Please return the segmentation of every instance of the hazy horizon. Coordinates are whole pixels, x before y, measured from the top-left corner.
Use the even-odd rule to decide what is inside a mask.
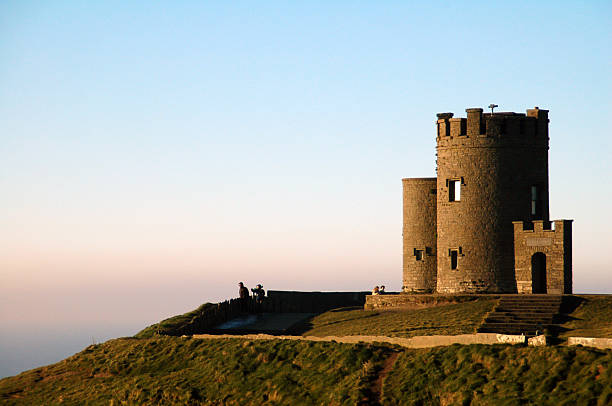
[[[161,319],[193,309],[204,302],[217,302],[237,295],[237,281],[279,290],[367,290],[382,283],[391,291],[401,290],[402,177],[435,177],[435,113],[450,111],[463,118],[466,108],[499,104],[498,110],[522,112],[535,106],[550,110],[550,219],[573,219],[573,277],[575,293],[612,293],[609,263],[612,221],[607,216],[612,190],[608,185],[612,152],[607,122],[611,109],[612,4],[606,1],[515,3],[506,5],[488,2],[356,3],[343,1],[299,3],[106,2],[102,3],[9,1],[0,4],[0,209],[0,377],[66,357],[93,341],[133,333]]]

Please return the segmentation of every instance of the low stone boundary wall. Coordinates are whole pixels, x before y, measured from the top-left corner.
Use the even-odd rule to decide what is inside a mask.
[[[269,290],[262,304],[257,304],[252,297],[246,304],[242,304],[239,299],[230,299],[220,303],[203,305],[191,312],[164,320],[158,324],[148,327],[136,335],[145,337],[154,334],[178,336],[196,334],[208,331],[221,324],[244,314],[267,313],[321,313],[336,308],[355,306],[363,307],[365,300],[365,296],[370,292],[317,292],[283,291]]]
[[[365,296],[365,310],[384,310],[407,309],[414,309],[447,304],[460,303],[476,300],[486,295],[483,295],[427,294],[420,294],[401,293],[397,294],[371,295]],[[495,299],[501,296],[492,294],[485,297]]]
[[[539,336],[532,337],[528,339],[528,345],[531,346],[545,346],[549,343],[548,342],[546,335],[537,335]]]
[[[593,347],[603,349],[612,349],[612,338],[602,338],[580,337],[568,337],[568,345],[579,345]]]
[[[475,334],[470,334],[450,336],[419,336],[408,338],[391,337],[381,336],[364,336],[360,335],[352,336],[328,336],[324,337],[308,336],[278,336],[263,334],[229,335],[212,335],[206,334],[194,335],[193,338],[202,339],[234,338],[251,339],[277,339],[296,340],[338,342],[345,343],[387,343],[399,345],[408,348],[429,348],[439,346],[447,346],[455,344],[523,344],[527,341],[525,336],[496,334],[497,333],[477,333]]]
[[[239,299],[231,299],[223,302],[211,305],[198,312],[196,311],[192,318],[183,323],[172,328],[163,329],[163,322],[159,324],[159,328],[156,332],[156,334],[177,336],[194,334],[208,330],[215,326],[240,315],[242,310]]]

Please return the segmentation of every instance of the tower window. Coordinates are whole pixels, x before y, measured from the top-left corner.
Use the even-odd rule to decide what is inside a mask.
[[[461,181],[459,180],[450,180],[448,181],[449,193],[449,201],[451,202],[456,201],[460,201],[461,195]]]
[[[423,255],[424,251],[422,250],[414,249],[414,255],[417,261],[422,261],[423,259]]]
[[[450,258],[451,262],[450,266],[452,270],[453,270],[457,269],[458,263],[458,250],[450,250]]]
[[[532,216],[537,218],[541,217],[541,202],[540,195],[541,193],[538,187],[538,186],[533,185],[535,186],[531,186],[531,214]]]

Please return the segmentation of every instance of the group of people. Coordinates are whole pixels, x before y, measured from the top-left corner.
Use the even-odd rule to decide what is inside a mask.
[[[239,282],[239,297],[243,311],[248,311],[251,299],[248,288],[244,284],[243,282]],[[262,284],[257,284],[256,288],[250,289],[253,294],[252,298],[254,302],[258,305],[262,304],[264,300],[265,296],[265,291]]]
[[[386,293],[385,290],[385,286],[383,285],[379,286],[375,286],[372,291],[372,295],[382,295]]]

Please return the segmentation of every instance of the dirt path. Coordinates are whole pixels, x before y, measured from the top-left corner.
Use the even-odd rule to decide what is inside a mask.
[[[381,405],[382,390],[383,386],[384,380],[387,377],[400,354],[400,351],[393,351],[384,361],[381,369],[378,373],[376,379],[374,380],[370,389],[370,401],[367,403],[370,405]]]
[[[308,336],[275,335],[263,334],[244,334],[240,335],[226,334],[215,335],[213,334],[203,334],[193,335],[193,338],[202,339],[236,338],[249,339],[261,339],[268,340],[275,339],[337,342],[354,344],[359,343],[374,343],[376,342],[394,344],[409,348],[430,348],[430,347],[451,345],[456,343],[461,344],[493,344],[506,342],[507,343],[519,343],[519,341],[507,341],[505,337],[515,337],[524,341],[524,337],[518,336],[508,336],[492,333],[478,333],[476,334],[470,334],[451,336],[418,336],[409,338],[378,336],[365,336],[361,335],[351,336],[328,336],[324,337]]]

